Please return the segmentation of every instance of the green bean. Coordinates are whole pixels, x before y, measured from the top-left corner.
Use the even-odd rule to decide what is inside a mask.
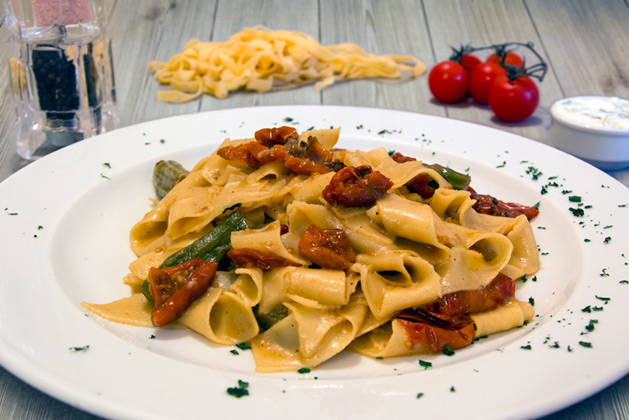
[[[469,186],[471,181],[471,177],[462,173],[456,171],[450,168],[437,164],[425,164],[425,166],[430,168],[434,170],[439,173],[442,177],[452,185],[453,189],[458,190],[466,190]]]
[[[193,258],[200,258],[206,261],[220,263],[224,259],[231,246],[231,232],[253,227],[252,224],[248,221],[238,212],[233,212],[214,227],[212,231],[198,239],[188,246],[176,252],[168,257],[159,267],[160,269],[170,267],[181,264]],[[153,298],[151,294],[148,279],[141,284],[140,289],[149,302],[153,303]]]
[[[237,231],[252,227],[251,223],[244,218],[237,210],[228,216],[214,227],[214,229],[188,246],[176,252],[168,257],[159,267],[162,268],[178,265],[193,258],[200,258],[207,261],[220,263],[231,247],[231,232]]]
[[[262,332],[270,328],[275,324],[280,321],[284,318],[289,315],[289,311],[284,305],[280,305],[276,307],[267,314],[260,314],[258,310],[258,304],[253,309],[254,315]]]
[[[167,161],[161,160],[155,164],[153,175],[153,183],[155,191],[159,199],[161,199],[178,183],[190,173],[181,165],[177,161],[169,160]]]

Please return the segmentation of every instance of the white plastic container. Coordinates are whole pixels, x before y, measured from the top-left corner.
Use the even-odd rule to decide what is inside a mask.
[[[551,138],[553,143],[557,148],[576,156],[604,170],[616,170],[629,167],[629,100],[614,97],[596,96],[584,96],[563,99],[554,103],[551,108],[551,113],[553,120],[551,131]]]

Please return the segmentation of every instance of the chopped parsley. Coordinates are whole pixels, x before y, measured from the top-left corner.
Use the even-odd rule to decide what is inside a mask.
[[[577,217],[581,217],[584,216],[585,213],[583,209],[581,208],[572,208],[572,207],[568,209],[572,212],[573,215]]]
[[[592,306],[589,305],[587,306],[580,311],[587,313],[591,313],[593,311],[600,312],[598,311],[603,311],[604,309],[603,307],[597,306],[592,307]]]
[[[111,164],[107,162],[104,162],[103,165],[108,168],[111,169]]]
[[[609,301],[611,301],[611,298],[607,297],[603,297],[596,295],[595,294],[595,298],[599,300],[604,301],[606,305]]]
[[[250,350],[251,348],[252,347],[245,343],[240,343],[235,345],[237,346],[236,347],[241,350]]]
[[[226,390],[228,394],[237,398],[241,398],[241,397],[249,395],[249,393],[248,389],[249,383],[241,380],[239,378],[238,382],[238,386],[236,387],[231,387]]]
[[[532,307],[533,306],[535,305],[535,301],[533,297],[529,297],[529,301],[528,299],[529,305],[530,303]]]
[[[304,374],[312,372],[311,371],[311,369],[304,367],[299,369],[296,371],[300,374]]]
[[[425,369],[432,367],[432,362],[422,361],[424,360],[419,360],[419,365]]]
[[[532,348],[530,344],[526,344],[528,345],[521,346],[520,348],[526,350],[532,350]]]
[[[417,394],[416,397],[418,399],[422,397],[423,397],[424,394],[425,393],[421,392]]]
[[[572,195],[574,196],[569,196],[568,198],[570,202],[580,203],[582,201],[582,197],[580,196]]]
[[[456,392],[456,390],[454,386],[451,386],[450,391],[451,392]]]
[[[585,326],[585,329],[589,332],[590,332],[594,331],[595,327],[595,324],[599,323],[597,322],[599,321],[595,319],[591,319],[588,324],[588,325]]]
[[[238,350],[232,349],[231,348],[230,353],[234,355],[239,355],[239,352],[237,351]]]
[[[443,351],[443,355],[444,354],[448,356],[453,356],[455,353],[456,352],[449,347],[450,346],[444,345]]]
[[[591,343],[592,342],[579,341],[578,344],[582,346],[587,348],[591,348],[593,347]]]
[[[612,239],[611,237],[605,237],[603,241],[604,245],[605,244],[609,243]]]
[[[70,352],[71,351],[80,352],[89,350],[90,346],[88,345],[84,345],[86,346],[78,347],[69,347]]]
[[[527,174],[531,175],[533,180],[537,180],[543,173],[536,168],[532,166],[529,166],[526,171]]]

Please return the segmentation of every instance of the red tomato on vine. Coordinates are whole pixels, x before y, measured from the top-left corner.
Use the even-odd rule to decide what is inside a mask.
[[[506,65],[511,65],[517,67],[521,67],[524,65],[524,61],[522,57],[516,53],[512,52],[513,51],[509,51],[504,54],[503,67],[506,67]],[[490,55],[486,61],[490,62],[494,62],[498,64],[501,64],[498,53],[493,53],[495,54]]]
[[[469,92],[476,101],[482,104],[487,104],[489,100],[489,91],[492,85],[497,78],[504,75],[506,70],[495,62],[485,62],[480,64],[470,73],[469,82]]]
[[[482,61],[476,56],[472,54],[467,54],[460,56],[459,61],[467,71],[469,75]]]
[[[431,91],[435,98],[441,102],[450,103],[458,101],[464,97],[467,91],[468,85],[468,75],[466,70],[459,62],[448,60],[436,64],[431,70],[428,77],[428,83]]]
[[[506,74],[498,78],[493,84],[490,89],[489,96],[489,106],[498,118],[507,122],[516,122],[524,120],[533,114],[539,102],[539,91],[534,81],[529,77],[525,75],[520,75],[511,80]]]

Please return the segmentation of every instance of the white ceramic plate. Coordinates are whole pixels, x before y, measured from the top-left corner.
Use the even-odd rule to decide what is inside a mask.
[[[629,307],[629,255],[629,190],[607,175],[567,154],[515,135],[467,123],[411,113],[346,107],[291,106],[235,109],[170,118],[121,129],[65,148],[23,169],[0,184],[0,230],[2,234],[0,276],[0,363],[18,377],[52,396],[91,413],[114,418],[224,418],[232,413],[240,418],[311,419],[348,419],[407,418],[421,413],[428,418],[519,418],[540,416],[570,405],[604,388],[629,372],[629,334],[625,334]],[[133,258],[128,243],[128,230],[150,207],[152,166],[161,158],[177,159],[188,167],[214,150],[223,137],[251,137],[258,128],[288,124],[300,129],[343,126],[340,147],[368,149],[381,146],[471,173],[475,190],[509,201],[540,205],[541,214],[533,223],[542,256],[542,268],[536,277],[518,286],[517,297],[534,299],[537,316],[528,326],[479,341],[449,357],[441,354],[423,358],[434,365],[425,370],[415,357],[379,361],[344,353],[307,374],[255,374],[251,353],[211,344],[186,331],[136,328],[107,323],[86,314],[80,302],[106,302],[129,294],[121,280]],[[239,379],[249,383],[250,396],[238,399],[228,395],[225,389],[236,386]],[[583,210],[583,216],[575,216],[570,208]],[[568,199],[581,196],[581,205]]]

